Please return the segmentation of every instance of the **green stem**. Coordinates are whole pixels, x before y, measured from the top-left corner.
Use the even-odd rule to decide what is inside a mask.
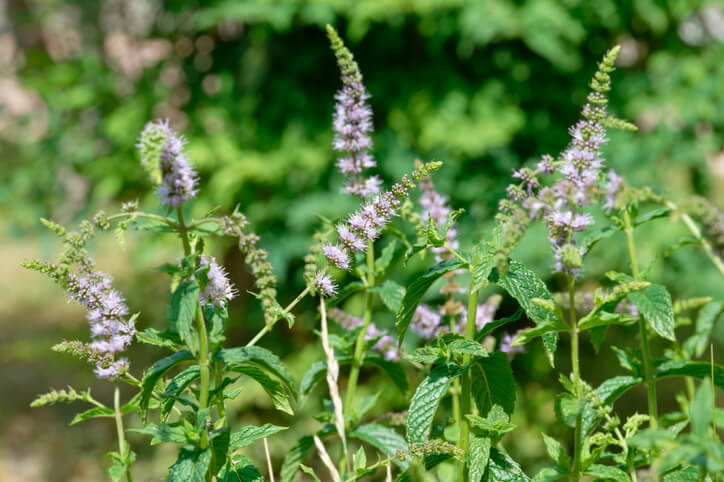
[[[651,428],[656,429],[657,427],[658,418],[656,385],[652,368],[652,361],[650,353],[646,321],[643,316],[639,316],[639,328],[641,340],[641,345],[643,357],[644,373],[648,391],[648,406]],[[635,245],[634,230],[628,210],[624,210],[624,229],[627,239],[628,249],[633,277],[637,281],[641,280],[637,261]]]
[[[180,227],[171,220],[165,217],[148,213],[138,212],[132,212],[128,213],[119,213],[106,217],[109,222],[126,217],[142,218],[149,219],[164,223],[168,225],[173,228],[177,229]]]
[[[199,404],[199,411],[208,408],[208,402],[210,383],[210,374],[208,356],[208,337],[200,300],[197,300],[196,307],[196,317],[199,349],[197,356],[197,360],[200,367],[200,381]],[[189,256],[191,252],[188,230],[185,224],[183,214],[182,207],[177,207],[178,223],[178,227],[184,249],[185,256]],[[200,445],[202,449],[207,447],[208,443],[208,434],[204,428],[202,435]]]
[[[460,406],[460,383],[457,377],[453,381],[453,387],[451,391],[452,398],[453,416],[457,426],[458,430],[458,436],[460,436],[462,424],[463,423]],[[454,318],[451,318],[450,323],[450,329],[451,333],[456,333],[456,328]]]
[[[469,434],[469,425],[465,416],[471,412],[471,379],[468,372],[462,374],[461,400],[460,417],[458,421],[460,429],[460,441],[459,445],[464,454],[467,454]],[[478,291],[474,289],[474,280],[471,275],[467,312],[467,316],[465,334],[465,339],[473,339],[475,335]],[[458,481],[465,482],[467,478],[467,473],[465,469],[465,462],[460,464]],[[471,357],[468,353],[463,356],[463,364],[464,366],[470,363]]]
[[[344,409],[349,413],[353,409],[353,405],[360,368],[363,363],[365,338],[367,331],[371,321],[372,311],[372,294],[369,289],[375,286],[374,265],[375,256],[373,242],[368,242],[366,257],[368,271],[366,281],[365,304],[362,327],[357,337],[355,345],[354,357],[347,386],[347,390],[344,402]]]
[[[132,482],[132,479],[128,462],[129,448],[125,439],[125,435],[120,404],[120,391],[118,386],[116,383],[114,394],[114,416],[116,425],[119,449],[119,453],[125,465],[125,472],[127,481]]]
[[[222,393],[217,398],[217,402],[216,404],[219,417],[224,420],[224,426],[228,425],[227,420],[226,422],[225,401]],[[221,362],[215,362],[214,365],[215,382],[215,386],[220,386],[223,382],[223,366]]]
[[[576,418],[574,438],[574,447],[572,476],[573,480],[580,480],[582,449],[583,445],[582,434],[582,415],[580,407],[583,394],[580,374],[579,351],[579,341],[575,303],[575,276],[569,276],[569,300],[570,322],[571,352],[571,360],[573,375],[573,381],[576,391],[576,396],[579,408]]]
[[[287,307],[283,309],[279,316],[272,322],[265,325],[245,346],[252,346],[256,344],[265,334],[269,332],[274,325],[287,314],[308,294],[310,290],[310,286],[307,286]]]

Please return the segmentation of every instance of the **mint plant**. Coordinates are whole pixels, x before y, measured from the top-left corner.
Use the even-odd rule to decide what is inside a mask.
[[[162,203],[161,213],[142,212],[136,203],[125,203],[118,214],[99,213],[73,233],[50,221],[42,221],[61,238],[65,248],[58,262],[29,261],[23,265],[46,275],[87,310],[91,341],[64,341],[53,348],[93,363],[95,376],[115,384],[113,407],[95,399],[88,390],[55,390],[36,399],[33,406],[80,401],[92,405],[71,423],[98,417],[114,418],[119,444],[109,474],[113,480],[132,480],[133,451],[124,436],[129,430],[149,436],[149,442],[178,445],[178,457],[166,474],[169,481],[250,480],[293,480],[303,473],[316,480],[350,481],[378,477],[392,480],[525,481],[532,475],[505,450],[504,437],[514,430],[517,379],[510,360],[540,338],[552,370],[558,365],[560,337],[569,342],[571,373],[559,373],[561,389],[554,401],[557,421],[572,432],[572,447],[542,432],[540,437],[552,462],[531,480],[719,480],[724,470],[724,447],[716,432],[724,417],[715,402],[716,387],[724,388],[724,367],[716,364],[709,339],[724,302],[703,297],[677,300],[638,263],[637,227],[663,217],[682,221],[692,234],[660,257],[685,245],[698,244],[724,277],[721,255],[724,215],[701,198],[677,204],[647,189],[630,186],[604,163],[603,151],[609,129],[637,130],[635,126],[608,113],[608,97],[618,46],[608,51],[599,64],[580,118],[570,129],[571,142],[559,156],[543,155],[536,165],[516,170],[496,216],[493,232],[469,244],[455,225],[461,215],[435,187],[434,174],[442,162],[410,162],[410,171],[386,191],[373,154],[371,109],[359,66],[333,27],[326,30],[341,73],[342,87],[335,97],[333,149],[338,152],[337,166],[346,179],[341,192],[359,199],[359,208],[339,219],[322,221],[305,258],[305,289],[284,308],[277,299],[276,278],[267,254],[238,208],[221,217],[214,212],[186,221],[190,204],[201,187],[183,138],[162,121],[149,122],[138,139],[140,159]],[[133,314],[109,275],[96,268],[86,244],[100,232],[114,230],[119,237],[131,227],[179,238],[180,246],[161,270],[169,276],[170,296],[165,330],[153,329],[140,314]],[[240,394],[240,381],[258,382],[279,411],[295,418],[295,405],[309,402],[315,389],[326,394],[315,417],[320,426],[293,442],[280,467],[275,468],[265,439],[288,428],[275,425],[233,427],[226,403]],[[243,346],[226,346],[229,300],[241,295],[207,247],[209,237],[235,238],[256,281],[256,297],[264,312],[265,325]],[[278,355],[258,345],[281,319],[296,329],[292,311],[306,295],[317,299],[319,359],[296,381]],[[629,346],[610,346],[625,373],[592,386],[580,358],[582,350],[603,351],[609,326],[620,325],[638,339]],[[515,250],[532,224],[545,225],[554,261],[552,271],[564,290],[552,292],[541,276],[515,258]],[[586,260],[594,244],[625,241],[630,272],[587,273]],[[615,409],[616,400],[638,384],[646,386],[648,411],[622,419]],[[661,414],[657,380],[684,376],[686,391],[677,395],[678,410]],[[152,345],[164,354],[142,373],[123,355],[136,342]],[[371,418],[384,390],[396,390],[406,400],[405,409]],[[411,259],[429,266],[405,285],[392,278]],[[368,367],[383,373],[389,385],[362,391]],[[256,440],[264,443],[267,467],[241,453]],[[518,304],[512,316],[497,316],[505,296]],[[129,384],[136,393],[121,405],[119,384]],[[128,428],[123,423],[136,412],[141,426]],[[527,327],[514,333],[505,324],[526,321]],[[655,353],[654,337],[666,343],[664,351]],[[351,298],[363,301],[356,313]]]

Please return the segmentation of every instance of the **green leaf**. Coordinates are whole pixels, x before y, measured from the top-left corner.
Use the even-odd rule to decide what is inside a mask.
[[[304,436],[297,440],[297,441],[287,452],[284,458],[280,474],[281,482],[291,482],[293,479],[300,465],[305,459],[309,451],[314,445],[314,441],[312,436]]]
[[[287,429],[287,427],[276,426],[268,423],[260,427],[254,426],[247,426],[243,427],[239,430],[231,435],[229,446],[229,450],[232,452],[248,446],[259,439],[265,438]]]
[[[144,423],[147,418],[148,405],[150,400],[151,394],[158,380],[167,370],[181,362],[194,360],[192,353],[187,350],[182,350],[155,362],[146,372],[142,380],[140,397],[139,402],[139,407]]]
[[[170,413],[176,401],[181,394],[200,374],[200,365],[192,365],[175,376],[167,386],[161,396],[164,399],[161,403],[161,419],[164,421]]]
[[[724,302],[720,301],[713,301],[708,303],[700,309],[697,317],[695,334],[687,341],[687,345],[691,344],[696,357],[700,357],[703,353],[707,346],[708,341],[715,323],[724,308]]]
[[[540,334],[544,336],[544,347],[549,357],[549,361],[553,364],[553,356],[555,352],[557,343],[557,336],[554,332],[559,331],[557,322],[566,325],[553,313],[531,301],[535,298],[546,300],[553,300],[552,296],[542,280],[533,272],[517,261],[511,260],[509,264],[506,276],[501,277],[496,268],[491,272],[490,279],[501,287],[518,302],[530,319],[537,324],[552,323],[547,330]]]
[[[460,368],[453,364],[446,364],[435,367],[427,377],[419,385],[411,401],[406,423],[406,435],[409,443],[421,443],[427,440],[430,432],[433,420],[441,399],[447,391],[453,379],[460,374]]]
[[[534,482],[553,482],[564,478],[568,478],[569,475],[567,470],[562,470],[559,468],[550,467],[546,467],[541,470],[536,474],[532,480]]]
[[[211,350],[214,350],[225,341],[224,331],[225,325],[228,319],[228,312],[226,306],[216,306],[214,307],[209,305],[204,310],[206,319],[210,326],[209,334],[208,334]]]
[[[485,243],[479,243],[474,249],[474,259],[472,271],[472,291],[478,291],[489,284],[489,278],[492,271],[495,266],[495,258],[486,251],[487,248]]]
[[[76,414],[70,424],[71,426],[91,418],[106,417],[114,417],[114,411],[107,407],[93,407],[83,412]]]
[[[148,328],[144,330],[136,332],[136,340],[143,343],[155,346],[163,347],[171,349],[173,351],[178,351],[180,347],[181,341],[178,334],[167,331],[162,332],[153,328]]]
[[[519,320],[522,315],[523,311],[522,307],[519,305],[514,314],[509,317],[503,318],[486,323],[480,331],[476,334],[475,338],[477,341],[481,341],[489,334],[501,326],[505,324]]]
[[[685,360],[675,360],[664,363],[656,368],[656,379],[672,376],[689,376],[700,379],[710,377],[712,373],[712,366],[710,363]],[[724,366],[715,363],[713,367],[714,381],[715,385],[724,390]]]
[[[481,415],[485,416],[493,405],[500,405],[506,413],[511,414],[514,409],[516,397],[514,377],[507,354],[500,352],[495,352],[484,358],[476,358],[471,365],[472,393]]]
[[[301,398],[306,398],[312,391],[316,385],[325,375],[327,366],[326,360],[322,360],[314,363],[305,373],[300,384],[299,393]]]
[[[275,408],[291,415],[294,414],[290,401],[290,396],[279,381],[270,377],[263,369],[258,366],[249,364],[240,364],[235,363],[227,365],[227,369],[244,374],[258,382],[271,398]]]
[[[396,246],[396,240],[392,239],[382,250],[380,256],[376,259],[374,264],[375,270],[375,274],[380,275],[384,273],[390,264],[393,259]]]
[[[613,404],[623,393],[644,381],[643,377],[629,376],[617,376],[604,381],[595,391],[597,396],[606,404]]]
[[[469,446],[469,451],[467,456],[468,474],[468,480],[475,482],[480,481],[482,478],[488,465],[490,455],[491,443],[490,438],[482,437],[473,435],[470,439]]]
[[[584,252],[588,252],[595,244],[602,240],[610,237],[621,229],[614,225],[608,225],[606,226],[601,226],[582,232],[585,234],[576,240],[578,240],[577,244],[581,246],[581,248]]]
[[[396,315],[395,323],[398,334],[398,342],[402,343],[403,340],[415,311],[418,305],[427,291],[435,281],[445,274],[466,266],[458,260],[446,260],[433,267],[422,275],[418,277],[407,287],[399,310]]]
[[[296,396],[296,390],[293,378],[279,357],[270,351],[261,347],[255,346],[249,346],[247,347],[238,347],[218,350],[213,357],[215,361],[223,361],[227,363],[243,363],[249,361],[256,363],[264,367],[280,380],[288,391],[294,396]]]
[[[485,418],[479,416],[474,414],[468,414],[466,417],[477,434],[486,437],[496,440],[501,438],[504,434],[513,430],[516,426],[510,423],[510,418],[499,405],[494,405]]]
[[[365,451],[363,446],[360,446],[358,450],[353,457],[353,470],[356,471],[362,470],[363,472],[367,463],[367,459]]]
[[[481,357],[487,357],[488,353],[487,351],[480,342],[473,340],[464,338],[460,338],[452,341],[446,345],[448,349],[451,353],[465,355],[471,355]]]
[[[584,473],[602,480],[617,482],[630,482],[630,478],[626,472],[616,467],[597,464],[593,464],[586,468]]]
[[[636,322],[637,318],[625,313],[610,313],[610,312],[598,310],[586,316],[580,320],[578,326],[579,330],[585,330],[601,326],[618,325],[629,325]]]
[[[152,444],[158,442],[163,442],[181,444],[192,444],[196,441],[189,438],[186,429],[180,421],[172,424],[149,424],[140,429],[130,429],[128,430],[152,436]]]
[[[399,450],[406,450],[408,447],[404,438],[393,429],[383,425],[377,424],[365,424],[357,427],[350,432],[349,436],[367,443],[374,447],[384,454],[391,457],[396,455]],[[406,470],[409,466],[409,462],[405,460],[394,459],[394,463],[399,466],[402,470]]]
[[[378,295],[385,306],[395,314],[399,311],[405,292],[405,288],[394,281],[387,280],[380,285],[369,289],[369,291]]]
[[[560,332],[569,330],[568,326],[560,320],[554,320],[552,321],[543,322],[531,328],[522,330],[517,334],[512,342],[512,346],[522,346],[539,337]]]
[[[674,318],[672,302],[670,294],[663,285],[654,284],[641,291],[635,291],[627,294],[628,299],[636,306],[640,313],[646,320],[653,330],[662,337],[672,341],[676,340],[674,332]]]
[[[167,315],[170,328],[173,333],[178,333],[182,341],[191,349],[196,351],[196,339],[194,325],[197,307],[199,303],[199,286],[197,281],[183,281],[178,286],[171,296],[171,303]]]
[[[525,474],[520,466],[509,456],[495,448],[491,448],[488,468],[483,480],[486,482],[522,482],[531,480]]]
[[[564,470],[571,465],[571,460],[559,442],[551,437],[550,437],[544,433],[541,433],[548,454],[554,462],[555,461],[559,468]]]
[[[194,448],[182,448],[180,453],[175,463],[170,467],[168,481],[171,482],[206,482],[206,473],[208,472],[211,459],[211,452],[209,448],[204,449]]]
[[[706,438],[712,419],[712,408],[714,400],[714,395],[712,389],[711,383],[709,379],[704,379],[696,391],[689,408],[689,415],[692,433]]]
[[[222,470],[222,474],[218,481],[221,482],[264,482],[264,478],[254,464],[250,458],[245,455],[239,454],[235,454],[232,461]]]
[[[636,217],[633,221],[633,226],[636,227],[649,221],[663,217],[666,217],[671,211],[669,207],[661,206],[663,207],[658,207]]]

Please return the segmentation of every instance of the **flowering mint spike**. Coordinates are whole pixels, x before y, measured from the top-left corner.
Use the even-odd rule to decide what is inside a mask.
[[[153,182],[158,185],[158,192],[163,203],[173,208],[179,207],[184,201],[194,197],[197,193],[197,175],[186,155],[185,148],[186,141],[168,126],[168,120],[148,122],[141,134],[137,145],[140,151],[142,164],[149,173]]]
[[[102,379],[116,379],[128,370],[128,361],[124,358],[115,358],[116,354],[127,349],[130,345],[136,332],[134,317],[126,318],[129,312],[123,296],[111,286],[112,278],[108,275],[99,271],[83,271],[68,274],[64,286],[69,295],[70,299],[80,304],[87,310],[86,317],[89,322],[93,341],[85,346],[85,358],[96,363],[95,374]]]
[[[328,25],[327,32],[342,75],[343,86],[335,95],[336,103],[333,118],[333,128],[335,132],[332,148],[342,154],[337,160],[337,165],[342,173],[349,177],[343,192],[365,198],[380,192],[381,179],[377,176],[366,178],[362,174],[364,169],[376,167],[376,162],[369,151],[372,147],[372,141],[369,133],[373,130],[372,119],[372,111],[367,102],[370,96],[363,85],[361,72],[351,53],[345,46],[334,28]]]
[[[334,296],[337,292],[337,286],[332,280],[330,276],[322,271],[321,271],[316,274],[315,283],[315,289],[321,296],[326,297]]]
[[[554,164],[552,156],[544,156],[535,171],[523,168],[512,175],[522,181],[508,188],[508,198],[501,203],[501,212],[497,215],[498,224],[494,246],[498,268],[503,273],[508,255],[533,219],[543,219],[548,228],[549,237],[556,260],[555,271],[577,275],[581,272],[584,250],[576,244],[574,233],[584,230],[595,222],[590,214],[580,212],[582,207],[601,203],[606,210],[614,206],[616,195],[621,186],[619,178],[613,173],[605,183],[603,174],[604,160],[601,154],[602,145],[607,142],[606,127],[629,128],[629,124],[611,117],[606,110],[608,102],[607,94],[611,88],[610,74],[614,69],[615,60],[620,50],[618,46],[608,51],[600,63],[591,83],[591,91],[582,109],[581,120],[569,128],[571,142]],[[559,174],[552,186],[542,187],[535,176],[542,174]]]
[[[200,300],[203,305],[219,306],[223,306],[236,296],[237,292],[228,278],[228,274],[224,267],[217,264],[214,257],[202,255],[200,262],[201,266],[210,266],[207,275],[208,283],[203,291],[200,295]]]

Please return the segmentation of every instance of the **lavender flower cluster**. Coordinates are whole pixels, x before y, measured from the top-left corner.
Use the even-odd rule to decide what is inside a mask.
[[[555,259],[555,271],[575,276],[581,272],[583,249],[577,245],[573,234],[583,230],[595,222],[589,213],[580,212],[580,208],[600,202],[605,197],[604,208],[609,209],[614,207],[616,195],[622,186],[622,180],[611,171],[607,183],[602,190],[602,173],[604,160],[601,154],[601,148],[607,141],[604,129],[610,125],[629,127],[624,123],[611,118],[606,112],[607,99],[605,94],[610,90],[610,76],[618,50],[610,50],[600,64],[592,84],[593,90],[589,95],[582,111],[582,119],[570,128],[571,142],[562,153],[558,162],[548,155],[544,156],[537,166],[537,172],[527,167],[513,172],[513,177],[520,180],[520,184],[508,186],[508,198],[522,206],[522,211],[508,200],[502,203],[501,207],[511,225],[509,231],[512,237],[519,237],[526,225],[533,219],[542,219],[546,224]],[[539,173],[558,176],[551,186],[542,187],[537,177]]]
[[[194,197],[198,191],[197,187],[198,177],[186,154],[185,148],[186,140],[168,126],[168,120],[150,122],[146,125],[140,136],[138,147],[141,154],[142,163],[152,176],[159,183],[158,192],[162,202],[172,208],[177,208],[185,201]]]
[[[382,180],[376,175],[364,179],[363,170],[376,167],[376,162],[370,152],[372,141],[369,133],[373,130],[372,119],[372,111],[367,102],[370,96],[362,83],[362,76],[358,66],[351,53],[344,45],[334,29],[328,25],[327,31],[342,74],[343,87],[335,95],[336,103],[333,118],[333,127],[335,134],[332,147],[341,154],[337,161],[337,165],[342,173],[348,177],[343,192],[365,198],[379,193]]]
[[[88,357],[96,361],[95,375],[102,379],[116,378],[128,369],[128,361],[124,358],[115,358],[116,354],[125,350],[131,343],[136,332],[134,322],[125,318],[129,312],[124,298],[121,293],[111,287],[112,279],[108,274],[97,271],[68,275],[66,289],[69,294],[70,299],[77,302],[86,308],[87,312],[86,317],[89,322],[93,341],[85,347],[88,351]]]
[[[227,272],[224,267],[218,264],[213,256],[201,255],[200,262],[200,266],[209,266],[207,277],[208,281],[200,296],[201,305],[218,306],[223,306],[237,295],[237,291],[229,280]]]
[[[351,265],[351,257],[350,253],[366,251],[368,241],[372,242],[379,237],[381,229],[389,223],[392,216],[396,214],[396,209],[400,204],[400,199],[407,195],[407,188],[401,184],[396,184],[392,190],[377,196],[370,202],[366,203],[349,217],[346,222],[339,223],[336,227],[339,238],[340,244],[324,244],[322,249],[326,259],[339,269],[349,270]]]
[[[366,341],[377,339],[372,349],[381,353],[386,360],[391,361],[397,361],[400,357],[400,353],[393,337],[385,330],[380,330],[372,321],[368,326],[365,336]],[[329,310],[329,317],[345,329],[351,331],[363,325],[363,319],[351,315],[336,307]]]

